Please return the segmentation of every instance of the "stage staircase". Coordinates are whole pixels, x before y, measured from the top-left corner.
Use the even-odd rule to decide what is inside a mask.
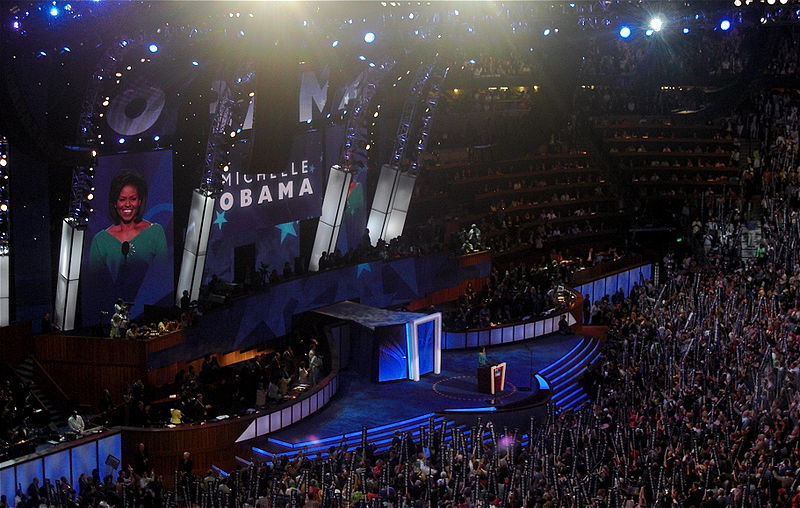
[[[46,392],[34,380],[34,374],[35,366],[33,357],[29,356],[22,361],[14,370],[20,379],[31,387],[31,393],[41,407],[46,413],[46,425],[51,432],[60,433],[66,430],[67,415],[62,411]]]
[[[538,375],[546,381],[551,393],[551,401],[556,405],[557,411],[561,411],[578,409],[588,400],[588,396],[579,383],[580,377],[589,365],[593,364],[600,357],[600,341],[595,338],[585,337],[568,353],[561,358],[538,373]]]
[[[423,431],[428,436],[431,430],[436,433],[444,433],[444,443],[451,442],[453,435],[453,430],[458,429],[470,441],[474,429],[433,413],[428,413],[413,418],[376,427],[366,429],[366,442],[373,446],[375,453],[385,452],[390,448],[395,435],[409,434],[413,440],[418,442]],[[361,447],[363,442],[362,431],[356,431],[339,436],[333,436],[317,440],[298,443],[289,443],[273,438],[268,438],[263,442],[251,447],[251,451],[264,462],[269,463],[280,457],[293,458],[301,453],[310,458],[324,456],[332,446],[339,449],[344,445],[349,452]],[[483,426],[483,441],[492,440],[491,430]],[[249,466],[251,461],[237,456],[236,461],[245,466]],[[528,437],[526,433],[518,438],[523,446],[527,445]],[[500,431],[496,428],[495,433],[499,435]]]

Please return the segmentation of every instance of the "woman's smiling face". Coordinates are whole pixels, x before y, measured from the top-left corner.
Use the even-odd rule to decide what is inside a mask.
[[[133,221],[138,214],[139,209],[141,205],[141,201],[138,190],[134,185],[126,185],[121,189],[116,201],[116,211],[123,223],[129,223]]]

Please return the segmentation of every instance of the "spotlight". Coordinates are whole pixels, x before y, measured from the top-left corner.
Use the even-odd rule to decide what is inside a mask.
[[[195,60],[193,60],[192,63],[193,66],[199,66],[199,62]]]
[[[157,142],[160,140],[160,136],[158,135],[157,135],[153,137],[153,139],[156,143]]]
[[[70,53],[71,51],[71,49],[67,46],[66,46],[62,48],[61,53]]]
[[[122,40],[119,42],[119,46],[123,48],[128,46],[128,41],[126,40]]]
[[[731,24],[730,20],[724,19],[720,22],[719,28],[724,31],[726,31],[730,29],[731,28]]]
[[[652,36],[654,34],[654,30],[652,29],[648,29],[645,31],[645,35],[648,37]]]
[[[365,61],[366,59],[366,57],[362,55],[358,56],[358,59],[362,61]]]
[[[92,193],[90,193],[86,196],[87,198],[87,200],[92,200],[94,196]]]
[[[664,22],[662,18],[659,17],[655,17],[650,20],[649,27],[655,32],[656,32],[660,31],[663,27],[664,26]]]
[[[125,139],[124,137],[120,137],[118,140],[119,145],[120,144],[124,144],[125,143]]]
[[[374,33],[372,32],[366,32],[364,36],[364,42],[369,43],[367,44],[372,43],[375,41],[376,37]]]
[[[625,39],[631,36],[631,29],[627,26],[622,26],[619,31],[620,38],[621,37]]]
[[[683,34],[688,34],[690,32],[690,28],[688,27],[684,27],[682,30]]]
[[[49,14],[53,17],[57,17],[58,16],[60,12],[58,8],[54,6],[49,10]]]
[[[21,25],[20,26],[20,22],[17,20],[16,20],[12,22],[12,28],[15,30],[19,30]]]
[[[331,44],[331,46],[335,48],[336,47],[339,45],[339,41],[338,40],[334,40]]]
[[[767,3],[770,5],[774,5],[776,2],[776,0],[767,0]]]
[[[734,0],[734,4],[736,7],[740,7],[742,4],[741,0]]]
[[[157,53],[159,51],[159,47],[154,43],[151,43],[148,47],[149,52],[153,53]]]
[[[551,29],[549,28],[545,28],[543,31],[543,35],[545,36],[549,36],[551,33]]]
[[[788,0],[780,0],[780,2],[783,6],[784,5],[788,3]]]

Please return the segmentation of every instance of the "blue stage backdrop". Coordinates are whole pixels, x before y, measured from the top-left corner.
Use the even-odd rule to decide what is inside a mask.
[[[444,254],[419,258],[407,258],[384,262],[379,261],[348,266],[286,281],[248,298],[236,301],[234,305],[203,317],[202,325],[189,330],[188,340],[179,346],[149,354],[148,367],[158,368],[177,361],[201,357],[208,352],[226,352],[251,347],[291,332],[293,316],[341,301],[352,300],[374,307],[386,307],[415,300],[435,291],[456,286],[461,282],[489,276],[491,265],[489,261],[474,265],[460,267],[457,259]],[[423,349],[430,350],[428,344],[433,340],[423,325],[419,331]],[[421,373],[430,368],[426,358],[420,362]]]
[[[338,157],[338,150],[343,138],[343,128],[335,127],[298,135],[293,142],[289,167],[280,173],[269,173],[275,169],[264,163],[264,173],[252,174],[241,172],[244,157],[233,153],[229,171],[225,173],[223,192],[216,202],[204,278],[206,282],[215,274],[223,280],[233,280],[234,248],[254,244],[256,254],[254,270],[266,264],[269,270],[275,269],[281,272],[286,261],[292,265],[299,254],[299,221],[320,216],[328,169]]]
[[[145,153],[125,154],[100,157],[94,181],[95,187],[93,203],[94,209],[89,221],[86,236],[90,242],[84,249],[81,285],[82,321],[84,326],[92,326],[100,322],[107,326],[118,298],[134,303],[130,310],[131,319],[141,314],[145,305],[169,305],[173,300],[173,242],[172,151],[159,151]],[[131,210],[140,210],[142,219],[136,231],[125,236],[120,230],[126,220],[126,206]],[[138,185],[117,185],[113,189],[114,183],[144,182],[144,189],[135,189],[139,200],[123,204],[116,200],[121,196],[129,196],[128,191]],[[110,214],[110,205],[118,211],[115,217]],[[146,190],[146,199],[141,198]]]

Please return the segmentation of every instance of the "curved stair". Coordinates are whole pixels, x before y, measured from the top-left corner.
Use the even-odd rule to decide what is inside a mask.
[[[587,337],[577,344],[572,350],[557,361],[536,374],[545,380],[551,392],[551,399],[555,404],[559,411],[576,409],[582,406],[587,400],[588,396],[579,383],[579,379],[588,366],[594,363],[600,357],[600,340]]]

